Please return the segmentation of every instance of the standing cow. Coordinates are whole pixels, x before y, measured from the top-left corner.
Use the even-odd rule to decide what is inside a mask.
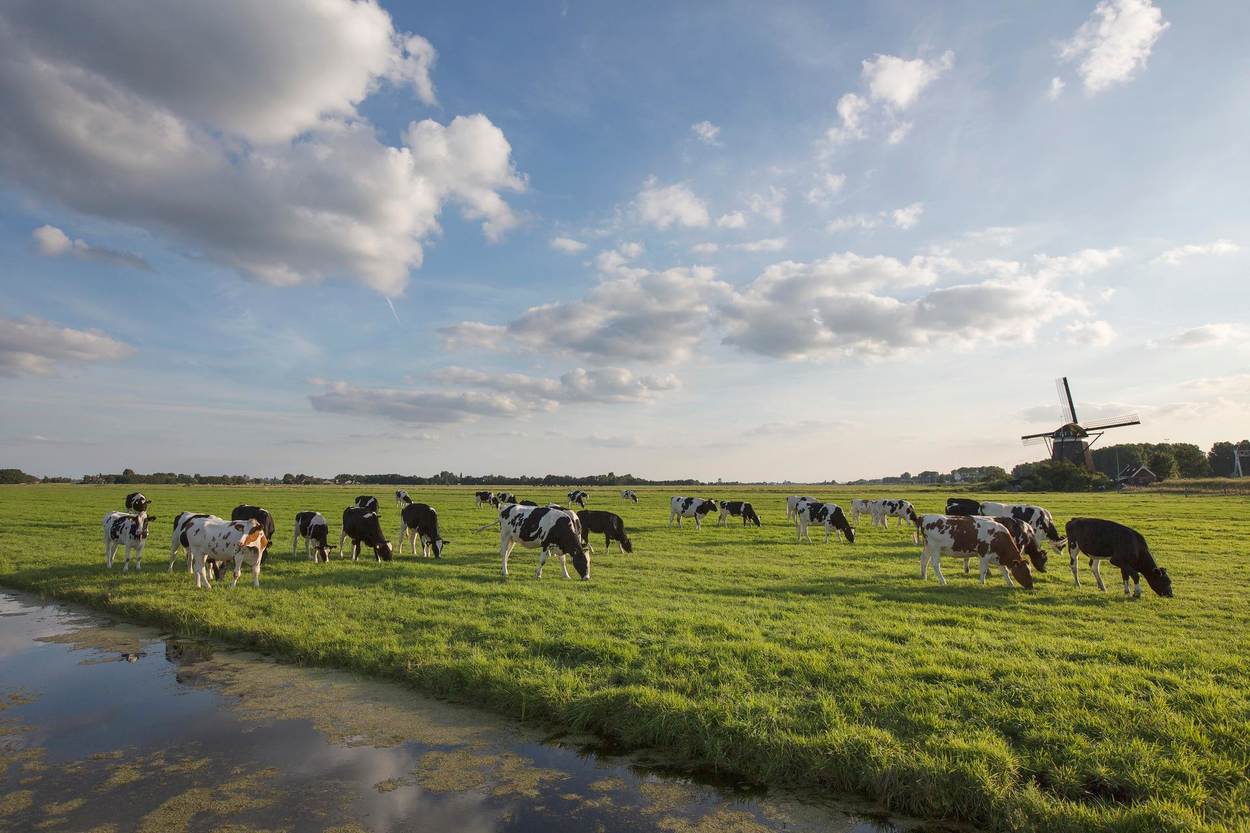
[[[1027,557],[1036,572],[1046,572],[1046,566],[1048,559],[1047,553],[1036,530],[1028,523],[1009,516],[999,516],[990,518],[1007,529],[1021,554]],[[963,553],[958,555],[964,560],[964,574],[969,573],[969,560],[978,556],[972,553]]]
[[[254,520],[261,525],[266,537],[267,542],[271,542],[275,534],[275,524],[272,514],[261,507],[246,504],[242,504],[232,509],[231,520]],[[268,549],[263,555],[268,556]]]
[[[610,512],[598,510],[583,510],[576,512],[580,527],[580,537],[589,552],[593,554],[593,548],[589,543],[589,534],[593,532],[605,534],[605,554],[610,551],[611,543],[615,541],[622,552],[632,553],[632,543],[625,531],[623,520],[620,516]]]
[[[961,498],[948,498],[945,509],[945,514],[955,516],[967,516],[988,514],[982,511],[981,502],[975,499]]]
[[[181,546],[185,553],[188,574],[192,572],[192,559],[185,532],[184,526],[187,521],[196,518],[216,517],[204,513],[182,512],[175,518],[173,526],[173,534],[171,544],[169,570],[171,573],[178,556],[178,551]]]
[[[319,512],[311,511],[298,512],[295,516],[292,557],[296,557],[298,543],[300,539],[304,539],[306,557],[319,563],[329,561],[329,551],[332,547],[328,542],[328,522]]]
[[[811,501],[802,501],[796,508],[798,542],[806,541],[812,543],[808,532],[809,526],[816,525],[824,527],[824,543],[828,543],[831,534],[836,532],[845,537],[848,543],[855,543],[855,533],[842,508],[836,504]]]
[[[675,518],[680,529],[683,516],[693,518],[697,529],[701,529],[701,522],[708,514],[717,510],[717,505],[715,501],[700,498],[675,496],[670,499],[670,515],[668,526],[671,527]]]
[[[379,510],[379,504],[375,496],[368,495],[360,495],[355,498],[354,505],[368,511],[377,513]]]
[[[396,490],[395,493],[396,506],[401,509],[405,506],[411,504],[412,502],[411,498],[405,490]]]
[[[990,518],[979,516],[954,516],[927,514],[920,517],[920,526],[924,539],[924,547],[921,554],[921,579],[927,578],[927,568],[931,565],[940,585],[946,585],[940,566],[940,555],[947,553],[960,557],[979,557],[981,561],[980,577],[983,584],[990,563],[998,563],[1010,587],[1012,575],[1025,589],[1033,589],[1033,579],[1028,567],[1008,529]]]
[[[120,512],[111,512],[105,515],[102,522],[104,537],[106,568],[112,568],[116,551],[119,547],[124,549],[124,557],[123,572],[127,571],[133,550],[137,572],[141,569],[142,554],[148,535],[148,526],[151,521],[156,520],[156,516],[148,516],[145,510],[136,514]]]
[[[575,503],[581,508],[585,509],[585,503],[589,496],[587,491],[580,490],[572,490],[567,493],[568,500],[571,507]]]
[[[851,523],[858,523],[860,515],[868,515],[872,520],[874,525],[876,525],[876,520],[879,513],[879,501],[872,499],[852,499],[851,504]]]
[[[877,513],[874,517],[875,524],[888,529],[888,518],[893,517],[899,518],[896,527],[900,528],[905,520],[912,528],[913,544],[919,544],[918,516],[911,502],[903,499],[882,499],[875,502],[877,506]]]
[[[638,503],[638,497],[635,490],[628,489],[621,491],[622,500],[628,500],[634,503]]]
[[[810,497],[802,496],[796,496],[792,495],[787,498],[787,506],[786,519],[791,520],[797,517],[798,508],[800,504],[813,501]]]
[[[546,507],[527,507],[509,504],[501,507],[499,514],[500,538],[500,552],[503,576],[508,576],[508,559],[513,548],[519,543],[524,547],[541,549],[536,577],[541,578],[542,570],[551,549],[556,550],[560,557],[564,578],[570,578],[567,567],[567,557],[571,556],[576,570],[583,580],[590,580],[590,558],[581,542],[575,515],[563,510]]]
[[[758,527],[762,525],[760,520],[751,503],[742,501],[719,501],[720,513],[717,526],[726,526],[728,517],[741,517],[744,527],[749,522]]]
[[[1130,578],[1134,586],[1134,598],[1141,598],[1140,576],[1145,576],[1147,583],[1159,596],[1173,598],[1172,582],[1166,570],[1157,565],[1144,537],[1134,529],[1108,520],[1089,518],[1072,518],[1066,526],[1067,544],[1070,556],[1070,565],[1075,585],[1079,587],[1077,560],[1081,552],[1088,556],[1099,590],[1105,592],[1105,586],[1099,570],[1100,561],[1105,558],[1121,570],[1125,595],[1129,594]]]
[[[443,540],[439,531],[437,511],[425,503],[411,503],[402,509],[398,553],[402,555],[405,542],[411,537],[412,541],[412,553],[416,555],[416,544],[419,539],[422,546],[422,555],[428,557],[441,558],[441,554],[448,541]]]
[[[378,513],[358,506],[352,506],[344,510],[343,515],[342,528],[339,545],[340,557],[344,554],[344,541],[349,538],[352,540],[352,561],[358,560],[361,543],[372,548],[378,561],[391,561],[393,557],[391,547],[382,530]]]
[[[151,501],[144,496],[141,492],[133,492],[126,495],[124,502],[125,509],[129,512],[137,514],[141,512],[145,512],[151,507]]]
[[[995,502],[981,502],[979,514],[991,517],[1008,516],[1024,521],[1032,526],[1049,541],[1056,554],[1064,554],[1065,539],[1060,535],[1049,511],[1039,506],[1030,504],[1007,504]]]
[[[182,527],[192,559],[197,590],[203,587],[211,589],[207,569],[209,562],[234,561],[234,576],[230,587],[234,589],[240,576],[242,564],[247,563],[252,567],[254,587],[259,587],[259,577],[263,555],[268,547],[268,540],[259,522],[251,519],[225,521],[214,517],[193,517],[183,523]]]
[[[494,492],[482,490],[474,492],[475,502],[475,508],[479,509],[486,505],[494,505],[496,502]]]

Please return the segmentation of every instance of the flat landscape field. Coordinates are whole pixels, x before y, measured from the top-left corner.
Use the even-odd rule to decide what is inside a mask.
[[[474,508],[471,488],[409,488],[412,498],[437,507],[448,548],[442,561],[404,555],[395,561],[316,564],[291,556],[291,523],[297,510],[321,510],[337,543],[342,508],[358,493],[377,495],[388,537],[399,525],[390,487],[143,487],[157,519],[140,574],[104,569],[101,520],[132,488],[68,486],[0,487],[0,584],[94,606],[126,618],[281,654],[302,662],[339,666],[406,681],[417,690],[563,729],[593,733],[620,747],[658,749],[692,770],[721,770],[759,782],[860,794],[900,813],[969,823],[987,830],[1086,831],[1249,830],[1250,816],[1250,503],[1243,497],[1118,494],[977,495],[982,498],[1038,503],[1052,510],[1059,525],[1078,515],[1111,518],[1139,529],[1174,580],[1175,598],[1124,599],[1117,569],[1103,569],[1109,592],[1099,593],[1084,562],[1081,588],[1073,587],[1066,557],[1053,556],[1033,592],[1008,589],[999,574],[983,586],[954,559],[943,561],[949,586],[919,579],[919,551],[906,529],[874,530],[861,518],[857,543],[800,544],[784,516],[785,496],[797,492],[850,505],[851,497],[907,497],[923,512],[941,511],[946,491],[841,488],[641,489],[636,507],[607,489],[592,490],[588,506],[622,514],[635,545],[633,555],[603,554],[600,536],[589,582],[563,580],[555,560],[536,581],[537,550],[514,550],[508,579],[501,578],[497,531],[473,532],[495,515]],[[166,572],[172,518],[183,509],[226,515],[244,501],[271,509],[279,528],[257,591],[245,571],[238,588],[196,592],[184,566]],[[665,527],[672,494],[750,499],[764,527]],[[563,490],[515,488],[519,498],[564,501]]]

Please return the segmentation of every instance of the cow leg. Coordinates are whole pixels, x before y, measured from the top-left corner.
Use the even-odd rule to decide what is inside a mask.
[[[605,548],[604,553],[605,555],[609,553],[612,540],[609,533],[605,532]],[[618,550],[623,551],[623,547],[618,543]],[[593,555],[593,552],[590,553]]]
[[[1014,584],[1008,569],[1000,564],[1000,569],[1009,588],[1014,588]]]
[[[930,558],[930,553],[929,548],[927,545],[922,551],[920,555],[920,576],[922,580],[927,579],[927,571]]]
[[[1093,573],[1099,590],[1105,593],[1106,589],[1105,584],[1100,574],[1100,565],[1101,559],[1097,558],[1091,558],[1091,564]]]
[[[346,539],[346,531],[341,531],[340,540],[338,547],[340,558],[342,558],[345,552],[344,547],[344,543]]]
[[[135,555],[136,570],[137,572],[141,570],[141,565],[142,555],[146,541],[141,539],[136,548]]]
[[[241,574],[241,569],[242,561],[240,556],[236,555],[234,559],[233,575],[233,579],[230,585],[230,589],[234,589],[237,585],[237,582]]]
[[[549,555],[547,548],[543,547],[540,551],[540,554],[537,572],[536,573],[536,578],[541,578],[542,574],[542,570]]]
[[[563,576],[566,580],[571,578],[567,568],[567,554],[560,550],[560,558]]]
[[[1080,553],[1078,545],[1069,540],[1068,546],[1070,558],[1070,567],[1074,580],[1074,587],[1080,587],[1078,568],[1078,557]]]
[[[1134,572],[1132,576],[1134,587],[1134,598],[1139,599],[1141,598],[1142,592],[1140,586],[1140,577],[1138,573]]]
[[[513,546],[513,542],[504,540],[506,541],[501,541],[500,550],[502,565],[502,575],[507,578],[508,574],[508,559]]]
[[[106,537],[106,568],[112,569],[117,543]]]
[[[935,550],[932,555],[931,560],[931,565],[935,575],[938,580],[939,585],[944,585],[947,583],[941,571],[940,564],[940,550]]]
[[[260,585],[259,579],[261,567],[261,559],[259,556],[252,566],[253,576],[253,586],[258,589]]]

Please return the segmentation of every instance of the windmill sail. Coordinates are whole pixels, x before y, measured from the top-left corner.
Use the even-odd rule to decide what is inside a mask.
[[[1059,396],[1061,418],[1064,424],[1075,423],[1077,420],[1073,401],[1068,383],[1067,377],[1061,377],[1055,381],[1056,388]]]
[[[1140,424],[1139,416],[1134,413],[1119,416],[1094,420],[1082,426],[1088,430],[1102,430],[1115,427]]]

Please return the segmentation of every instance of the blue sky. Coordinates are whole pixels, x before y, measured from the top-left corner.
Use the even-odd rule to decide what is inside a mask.
[[[709,478],[836,479],[1030,459],[1017,436],[1049,427],[1057,415],[1052,379],[1070,376],[1082,418],[1138,411],[1145,425],[1119,432],[1121,441],[1241,439],[1248,400],[1250,224],[1244,132],[1250,121],[1250,6],[1113,0],[1036,4],[493,4],[118,1],[64,12],[25,0],[0,10],[0,128],[0,458],[43,475],[133,469],[278,474],[288,471],[624,472]]]

